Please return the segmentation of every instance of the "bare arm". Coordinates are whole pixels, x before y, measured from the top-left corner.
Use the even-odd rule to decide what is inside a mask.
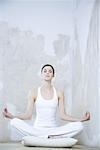
[[[86,112],[84,116],[80,118],[77,118],[67,114],[66,113],[64,105],[64,93],[60,91],[58,95],[60,96],[58,96],[59,98],[59,109],[60,117],[62,120],[74,122],[72,121],[85,121],[90,120],[90,113],[88,112]]]
[[[12,115],[14,114],[12,114],[5,108],[3,111],[3,115],[7,118],[11,119],[15,118],[15,117],[20,119],[25,120],[31,119],[33,111],[33,108],[36,96],[35,98],[35,92],[33,91],[31,92],[29,92],[28,97],[28,101],[27,108],[25,112],[25,113],[20,114],[15,116]]]

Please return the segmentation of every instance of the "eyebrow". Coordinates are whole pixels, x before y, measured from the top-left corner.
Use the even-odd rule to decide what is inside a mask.
[[[54,71],[51,69],[49,69],[49,71]],[[45,67],[44,70],[47,70]]]

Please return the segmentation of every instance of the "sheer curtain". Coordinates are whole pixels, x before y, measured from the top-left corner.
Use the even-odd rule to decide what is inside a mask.
[[[77,29],[75,25],[76,32],[75,33],[76,47],[74,47],[73,56],[72,73],[73,77],[72,84],[72,111],[73,109],[72,113],[75,114],[81,113],[88,110],[89,111],[91,112],[91,121],[84,123],[85,129],[83,133],[81,134],[80,138],[80,142],[87,145],[94,146],[100,146],[100,113],[99,90],[99,58],[100,60],[99,51],[99,15],[100,1],[97,0],[93,2],[93,6],[91,10],[91,14],[89,23],[88,34],[86,42],[86,49],[83,54],[83,62],[80,53],[82,50],[78,45],[78,44],[82,44],[81,42],[79,43],[79,38],[82,38],[78,35],[77,34]],[[77,5],[78,5],[80,1],[77,1]]]

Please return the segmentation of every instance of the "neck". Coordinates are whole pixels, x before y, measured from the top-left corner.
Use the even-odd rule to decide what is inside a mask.
[[[42,86],[43,87],[47,89],[51,89],[52,86],[51,81],[43,81]]]

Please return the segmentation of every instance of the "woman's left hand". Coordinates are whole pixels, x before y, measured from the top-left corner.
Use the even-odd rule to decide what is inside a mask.
[[[86,112],[84,116],[82,117],[81,121],[86,121],[90,120],[90,112]]]

